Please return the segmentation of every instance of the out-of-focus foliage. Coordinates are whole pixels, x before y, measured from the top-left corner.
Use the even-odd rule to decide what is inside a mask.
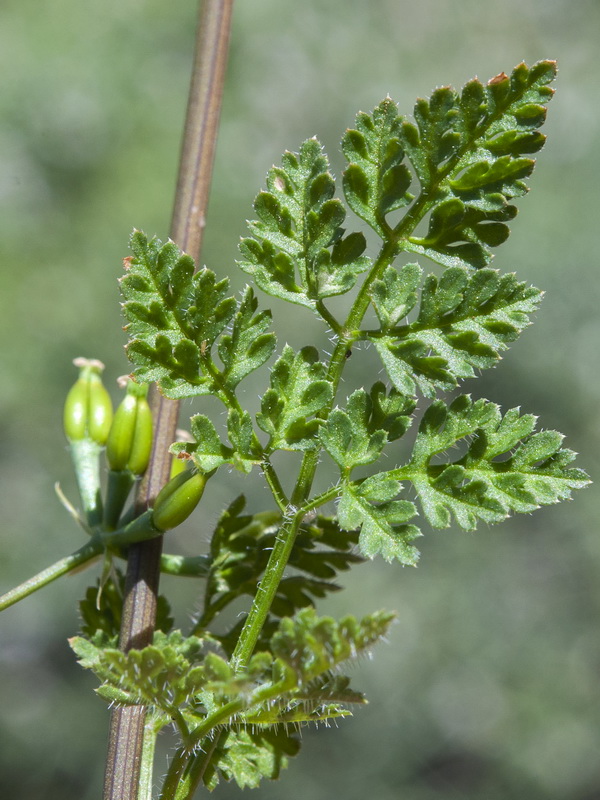
[[[112,0],[96,5],[60,0],[51,5],[5,0],[0,10],[0,63],[5,77],[0,94],[1,407],[0,489],[3,514],[0,579],[3,590],[73,547],[74,540],[51,490],[55,480],[68,481],[69,466],[59,416],[75,356],[97,354],[113,372],[126,372],[117,284],[124,243],[133,225],[166,238],[190,61],[195,3],[175,8],[153,0]],[[388,91],[404,110],[442,80],[459,85],[475,73],[485,77],[523,59],[558,58],[558,89],[524,217],[511,221],[512,234],[496,265],[547,291],[540,317],[500,365],[477,382],[478,396],[491,396],[507,409],[520,400],[523,413],[538,412],[547,427],[563,430],[594,478],[599,474],[597,265],[595,219],[600,128],[596,50],[600,25],[600,6],[591,0],[508,0],[500,6],[476,0],[427,0],[417,5],[396,2],[258,0],[236,5],[230,67],[203,262],[240,290],[246,277],[232,266],[254,192],[280,151],[318,132],[330,155],[335,153],[339,130],[352,124],[357,106],[368,110]],[[383,800],[471,799],[592,800],[600,794],[597,627],[600,577],[597,488],[572,502],[473,536],[437,534],[424,543],[419,571],[374,565],[351,576],[351,590],[327,600],[327,612],[337,616],[389,607],[400,611],[390,642],[352,683],[370,696],[370,706],[334,732],[305,733],[303,758],[294,762],[279,784],[261,786],[261,798],[360,798],[368,790]],[[21,800],[86,800],[99,796],[108,718],[65,643],[78,627],[75,608],[89,574],[64,581],[1,615],[0,680],[2,701],[0,795],[18,795]],[[310,321],[299,307],[297,317],[286,308],[286,328],[292,348],[304,346]],[[232,475],[206,508],[209,529],[231,495]],[[191,579],[188,593],[172,600],[178,615],[193,609],[199,588]],[[208,531],[191,529],[188,542],[206,541]],[[216,790],[222,798],[238,793],[225,785]],[[373,243],[366,227],[367,255],[373,256]],[[339,175],[342,157],[331,168]]]

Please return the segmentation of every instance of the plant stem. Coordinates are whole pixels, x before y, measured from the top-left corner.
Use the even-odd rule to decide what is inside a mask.
[[[139,800],[152,800],[153,778],[153,767],[157,733],[156,726],[153,719],[147,720],[144,729],[144,736],[142,749],[139,790]]]
[[[237,672],[245,669],[251,656],[281,581],[291,553],[299,527],[305,514],[303,510],[290,519],[286,520],[278,532],[264,576],[260,582],[251,608],[231,658],[231,662]]]
[[[305,452],[291,499],[294,517],[281,527],[262,580],[237,643],[232,659],[236,669],[243,670],[252,654],[289,559],[300,524],[308,511],[337,496],[339,490],[334,487],[312,502],[308,502],[319,458],[319,450]],[[385,268],[396,256],[400,247],[394,235],[383,244],[381,251],[356,298],[340,333],[328,367],[328,378],[333,386],[332,400],[327,409],[320,413],[320,417],[326,419],[332,408],[346,360],[346,353],[358,334],[358,329],[370,302],[369,290],[374,280],[379,277]]]
[[[61,559],[6,593],[0,597],[0,611],[5,609],[64,575],[81,567],[99,556],[104,550],[104,545],[101,539],[96,536],[90,540],[75,552]]]
[[[194,793],[210,761],[213,751],[220,742],[220,735],[215,729],[225,724],[246,708],[278,698],[286,688],[286,680],[282,682],[260,686],[248,697],[239,697],[226,704],[207,716],[191,733],[184,745],[179,748],[169,768],[162,790],[160,800],[191,800]],[[205,751],[195,752],[212,732],[212,742]]]
[[[188,762],[186,770],[182,776],[181,780],[174,796],[174,800],[186,800],[192,797],[196,789],[202,780],[204,774],[212,759],[214,752],[228,734],[227,731],[221,731],[213,736],[205,746],[200,758],[195,758],[190,762]]]
[[[171,229],[171,237],[179,247],[197,259],[200,252],[213,165],[227,58],[233,0],[204,0],[201,7],[195,47],[195,54]],[[162,537],[131,546],[129,551],[120,645],[124,651],[145,646],[152,640],[156,616]],[[125,707],[112,712],[103,800],[137,800],[145,718],[144,709],[137,707]],[[152,391],[150,400],[154,421],[154,445],[150,465],[138,491],[136,504],[141,511],[148,506],[168,479],[170,471],[169,445],[174,441],[178,415],[178,404]]]

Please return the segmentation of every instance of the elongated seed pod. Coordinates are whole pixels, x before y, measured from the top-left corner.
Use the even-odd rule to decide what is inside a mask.
[[[70,441],[78,441],[86,438],[87,426],[87,412],[89,400],[89,388],[86,380],[80,377],[68,392],[65,403],[63,418],[65,434]]]
[[[152,520],[156,528],[162,531],[166,531],[176,527],[186,520],[197,506],[202,496],[207,478],[203,473],[186,471],[181,473],[167,483],[159,493],[154,504]]]
[[[116,410],[108,437],[106,454],[109,467],[114,471],[128,470],[135,475],[143,475],[148,465],[151,453],[153,432],[151,411],[146,398],[148,389],[147,384],[139,384],[129,381],[127,385],[127,394]]]
[[[109,395],[101,380],[101,376],[104,366],[100,361],[77,358],[73,363],[80,368],[79,378],[69,391],[65,402],[63,418],[65,434],[70,441],[77,441],[89,439],[102,446],[106,443],[112,420],[112,403]]]
[[[135,475],[143,475],[147,469],[150,459],[152,449],[153,437],[153,421],[151,409],[145,396],[138,399],[137,413],[132,447],[130,453],[127,468]]]

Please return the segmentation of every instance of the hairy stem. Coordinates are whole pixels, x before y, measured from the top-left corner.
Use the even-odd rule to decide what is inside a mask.
[[[171,227],[171,237],[179,247],[197,259],[200,252],[213,165],[227,58],[233,0],[204,0],[201,6],[196,41],[194,62]],[[162,542],[160,538],[130,546],[129,552],[120,645],[124,651],[151,643],[155,622]],[[103,800],[137,800],[144,735],[145,713],[139,706],[113,710],[111,723]],[[151,462],[137,494],[136,504],[141,511],[149,506],[169,477],[170,459],[168,448],[175,438],[179,405],[153,391],[150,398],[154,421],[154,443]]]
[[[281,527],[262,580],[232,657],[232,662],[238,670],[244,669],[254,649],[289,559],[300,524],[307,512],[338,495],[335,487],[313,502],[309,501],[311,489],[319,459],[319,450],[305,452],[291,499],[294,509],[298,509],[289,522]],[[331,411],[346,361],[346,352],[358,336],[358,330],[370,302],[369,290],[373,282],[394,259],[400,248],[395,237],[391,237],[383,245],[379,255],[352,306],[332,354],[328,369],[328,378],[333,386],[332,401],[320,415],[325,420]]]
[[[305,512],[303,511],[287,519],[279,530],[263,578],[260,582],[250,611],[239,639],[234,650],[231,661],[236,670],[240,671],[245,668],[251,656],[286,568],[295,540],[297,533]]]
[[[246,708],[277,698],[285,689],[285,681],[281,683],[269,684],[258,687],[249,697],[239,697],[226,704],[207,716],[191,733],[184,745],[179,748],[169,768],[159,800],[191,800],[211,759],[213,753],[220,741],[220,735],[226,734],[226,729],[219,734],[217,730],[219,726],[224,725]],[[212,733],[211,743],[205,750],[196,751]]]
[[[227,736],[227,731],[222,731],[205,742],[200,757],[196,757],[187,762],[185,770],[181,777],[174,796],[174,800],[188,800],[193,797],[196,790],[203,778],[204,774],[212,759],[214,752],[220,744],[222,739]]]
[[[142,749],[139,791],[139,800],[152,800],[153,780],[153,768],[157,734],[157,727],[153,720],[147,720],[144,729],[144,737]]]

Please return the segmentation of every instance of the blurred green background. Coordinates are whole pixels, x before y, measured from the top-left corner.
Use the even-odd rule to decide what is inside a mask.
[[[80,354],[104,360],[109,380],[126,372],[117,283],[132,226],[167,237],[193,40],[195,2],[2,0],[0,7],[0,335],[0,508],[0,592],[79,546],[80,534],[59,506],[52,487],[57,480],[72,497],[75,491],[60,421],[63,398],[76,373],[70,361]],[[600,121],[600,84],[596,53],[600,34],[599,0],[370,0],[241,0],[236,7],[227,84],[203,262],[241,288],[246,278],[235,269],[236,245],[268,167],[305,138],[318,134],[340,175],[339,137],[358,109],[370,110],[388,92],[408,114],[416,97],[445,82],[458,86],[477,73],[484,80],[523,61],[557,57],[561,73],[546,129],[549,137],[509,240],[499,251],[495,265],[548,290],[538,319],[496,369],[464,388],[474,394],[540,414],[542,427],[559,428],[581,454],[580,463],[598,478],[600,425],[598,237]],[[335,728],[304,732],[304,750],[277,784],[263,784],[255,796],[290,800],[376,797],[380,800],[505,800],[598,800],[600,796],[600,551],[598,490],[592,487],[565,504],[473,534],[449,531],[427,533],[417,571],[377,562],[360,567],[345,582],[349,589],[324,606],[337,614],[389,607],[400,613],[389,642],[352,672],[372,703]],[[100,796],[109,712],[93,693],[94,679],[77,666],[65,640],[78,630],[77,603],[93,571],[59,582],[0,615],[0,796],[31,800],[91,800]],[[240,479],[225,472],[193,522],[177,538],[184,552],[203,550],[218,512],[240,489]],[[321,328],[305,312],[274,307],[280,343],[328,345]],[[164,580],[183,627],[197,606],[198,586]],[[359,354],[349,365],[360,382],[367,367]],[[251,506],[257,511],[265,497],[251,480]],[[245,400],[254,405],[262,384],[248,384]],[[233,799],[239,790],[221,784],[215,796]]]

